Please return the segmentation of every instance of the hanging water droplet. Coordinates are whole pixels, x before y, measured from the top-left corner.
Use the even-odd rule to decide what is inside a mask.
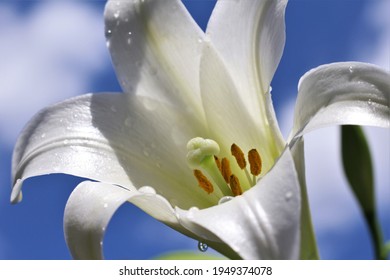
[[[112,32],[112,30],[111,29],[107,29],[106,31],[106,35],[107,37],[111,36]]]
[[[273,92],[272,91],[272,86],[270,86],[269,89],[269,93]]]
[[[205,243],[200,241],[198,243],[198,249],[202,252],[203,252],[207,251],[208,247],[209,246]]]
[[[222,197],[219,201],[218,204],[222,204],[232,200],[234,198],[231,196],[226,196]]]
[[[199,208],[197,207],[191,207],[189,210],[189,212],[199,211]]]

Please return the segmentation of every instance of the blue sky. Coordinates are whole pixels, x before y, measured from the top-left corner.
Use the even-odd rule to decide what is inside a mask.
[[[22,127],[37,111],[52,103],[87,92],[120,91],[110,60],[104,38],[103,15],[104,1],[0,1],[0,216],[0,259],[70,259],[63,236],[62,223],[63,212],[68,196],[81,179],[62,175],[54,175],[31,179],[25,182],[23,203],[10,206],[10,165],[13,146]],[[298,80],[305,72],[318,65],[337,61],[358,60],[377,64],[390,70],[390,22],[386,11],[390,10],[390,0],[290,0],[286,12],[287,42],[282,60],[272,84],[274,103],[283,133],[287,134],[292,124],[292,115]],[[349,190],[342,173],[339,154],[339,128],[326,128],[306,136],[306,159],[308,188],[321,256],[326,259],[371,259],[372,253],[368,233],[356,203]],[[197,250],[197,242],[179,234],[149,217],[132,205],[126,203],[114,216],[108,228],[105,240],[105,254],[108,259],[145,259],[172,250]],[[390,240],[390,225],[389,130],[366,129],[373,152],[378,203],[385,238]],[[189,0],[184,2],[200,26],[204,29],[214,4],[211,0]]]

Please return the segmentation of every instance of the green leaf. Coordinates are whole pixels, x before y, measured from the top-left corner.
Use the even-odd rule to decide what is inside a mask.
[[[364,217],[367,222],[373,243],[375,259],[386,259],[388,254],[383,240],[381,228],[379,223],[375,205],[373,169],[369,147],[362,128],[358,126],[342,126],[342,155],[345,174],[354,193],[363,211]]]
[[[353,191],[357,198],[360,205],[365,213],[375,213],[374,190],[373,170],[370,152],[363,130],[358,126],[342,126],[342,156],[345,174]]]
[[[226,260],[227,258],[223,256],[204,253],[191,251],[177,251],[173,252],[170,252],[159,256],[154,259],[161,260]]]

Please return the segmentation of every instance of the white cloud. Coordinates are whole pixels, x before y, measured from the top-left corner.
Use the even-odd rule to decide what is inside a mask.
[[[37,3],[30,11],[21,13],[7,5],[0,5],[0,54],[1,58],[0,69],[0,142],[10,146],[15,142],[17,135],[27,121],[38,111],[47,105],[75,95],[86,93],[95,74],[107,67],[109,60],[105,45],[103,30],[103,18],[100,12],[89,7],[80,2],[66,1],[43,1]]]
[[[355,53],[365,61],[378,65],[390,71],[390,19],[389,15],[390,7],[390,1],[386,0],[378,0],[370,2],[365,11],[363,17],[363,23],[371,30],[370,35],[363,38],[361,38],[362,44],[356,44]]]

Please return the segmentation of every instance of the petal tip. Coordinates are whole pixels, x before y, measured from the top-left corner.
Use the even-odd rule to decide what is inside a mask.
[[[12,204],[16,204],[22,201],[22,193],[21,188],[22,190],[23,180],[21,179],[17,179],[12,189],[10,201]]]

